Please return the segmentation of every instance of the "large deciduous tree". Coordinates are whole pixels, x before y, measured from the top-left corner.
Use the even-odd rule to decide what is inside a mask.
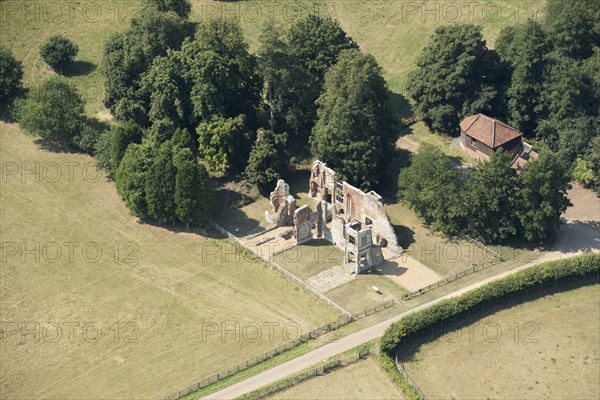
[[[39,86],[32,90],[20,111],[20,124],[27,132],[38,135],[46,140],[58,142],[67,145],[72,145],[82,129],[85,120],[84,107],[84,101],[76,88],[69,84],[67,80],[61,77],[56,76],[46,80]]]
[[[305,148],[317,117],[317,107],[315,103],[323,89],[323,84],[326,71],[337,62],[341,52],[345,50],[358,48],[356,44],[343,30],[337,21],[326,17],[311,14],[291,26],[287,34],[287,47],[288,59],[283,59],[289,65],[285,70],[284,83],[280,85],[282,100],[282,110],[286,123],[286,130],[290,133],[289,144],[297,149]],[[263,51],[270,51],[269,46]]]
[[[448,234],[452,233],[457,230],[457,218],[460,214],[461,207],[459,194],[462,189],[462,180],[459,172],[454,169],[449,159],[439,149],[432,146],[422,146],[417,154],[411,156],[410,166],[402,170],[399,177],[399,190],[398,195],[399,199],[406,200],[422,219],[434,228]]]
[[[459,122],[463,117],[480,112],[499,117],[502,113],[502,98],[500,88],[505,85],[506,73],[495,51],[488,49],[482,35],[481,27],[472,25],[452,25],[438,27],[430,42],[417,59],[417,68],[409,75],[408,93],[416,102],[415,112],[432,130],[449,134],[458,133]]]
[[[167,54],[167,50],[179,48],[186,35],[186,21],[172,12],[161,12],[151,6],[141,10],[132,20],[131,25],[127,31],[113,35],[105,44],[102,65],[102,69],[105,79],[105,105],[117,118],[122,120],[133,119],[142,124],[147,124],[146,115],[148,111],[147,99],[144,99],[140,90],[142,75],[148,71],[154,59]]]
[[[521,234],[527,241],[532,242],[542,241],[551,235],[560,224],[560,217],[570,204],[567,194],[569,187],[569,176],[563,163],[552,152],[546,151],[537,159],[527,164],[519,174],[519,188],[516,194],[515,211],[520,224]]]
[[[372,188],[378,181],[384,157],[393,146],[395,123],[390,107],[386,83],[381,74],[381,68],[372,56],[363,54],[358,50],[347,50],[341,54],[338,62],[326,74],[323,94],[318,100],[318,120],[313,130],[311,141],[313,153],[332,168],[336,169],[342,178],[364,189]]]
[[[462,203],[467,232],[486,242],[497,242],[514,237],[518,231],[518,224],[514,211],[516,204],[515,200],[517,188],[516,173],[511,167],[511,157],[502,150],[493,153],[489,162],[483,163],[469,178],[465,185],[464,196]]]
[[[551,47],[550,41],[539,23],[531,20],[522,25],[505,27],[500,33],[497,42],[497,50],[503,60],[508,63],[512,72],[511,82],[507,90],[508,111],[510,124],[529,136],[533,136],[537,127],[538,119],[540,112],[539,103],[543,88],[544,77],[546,62],[546,55]]]

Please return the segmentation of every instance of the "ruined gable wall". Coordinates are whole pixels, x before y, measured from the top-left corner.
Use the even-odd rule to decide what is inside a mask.
[[[344,183],[344,196],[346,200],[345,209],[350,216],[352,220],[357,220],[362,223],[366,223],[366,217],[372,221],[373,241],[377,244],[382,244],[382,239],[384,239],[390,249],[394,251],[402,251],[397,242],[397,238],[393,227],[388,217],[383,204],[378,195],[373,192],[365,193],[359,189],[345,182]]]

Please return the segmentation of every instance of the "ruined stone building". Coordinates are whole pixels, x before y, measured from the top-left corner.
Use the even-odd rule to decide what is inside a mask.
[[[325,238],[344,250],[346,263],[352,262],[357,264],[357,271],[377,265],[383,262],[382,248],[386,248],[395,253],[401,253],[402,249],[398,244],[395,232],[386,212],[380,195],[373,191],[366,193],[344,181],[338,181],[335,172],[317,159],[313,165],[311,173],[309,191],[310,196],[319,200],[323,218],[326,222],[331,221],[330,227],[323,223],[322,230]]]
[[[383,249],[387,249],[393,254],[400,254],[403,250],[398,244],[395,232],[386,212],[380,195],[373,191],[366,193],[344,181],[338,181],[335,172],[320,161],[315,161],[312,168],[309,184],[309,193],[311,197],[317,199],[316,210],[312,211],[308,204],[297,208],[295,198],[289,193],[289,185],[280,179],[270,197],[270,201],[273,208],[272,212],[265,212],[266,219],[273,226],[293,226],[292,235],[296,244],[303,243],[315,237],[324,238],[344,250],[344,263],[355,266],[354,270],[357,274],[369,268],[379,265],[384,262]]]

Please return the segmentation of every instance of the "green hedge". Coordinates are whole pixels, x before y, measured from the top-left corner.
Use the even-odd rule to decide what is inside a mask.
[[[418,393],[397,369],[394,361],[388,354],[382,353],[379,357],[379,361],[382,368],[399,388],[403,391],[403,393],[407,396],[409,400],[420,400],[421,398]]]
[[[526,269],[485,285],[455,298],[445,300],[426,309],[409,315],[390,326],[386,331],[380,342],[382,355],[386,355],[393,360],[395,350],[400,343],[423,332],[428,331],[461,315],[473,311],[477,307],[482,306],[489,302],[494,301],[507,295],[516,294],[546,283],[556,282],[577,276],[581,276],[600,271],[600,254],[588,253],[576,257],[538,264]],[[381,357],[382,361],[388,357]]]

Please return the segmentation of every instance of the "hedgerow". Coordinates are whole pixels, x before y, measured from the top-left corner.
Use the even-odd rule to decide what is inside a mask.
[[[600,272],[600,254],[588,253],[576,257],[539,264],[485,285],[455,298],[445,300],[426,309],[409,315],[388,327],[380,343],[382,355],[393,359],[394,350],[403,342],[424,332],[428,332],[442,324],[473,311],[480,307],[509,295],[517,294],[544,284],[553,282],[558,283],[569,278]]]

